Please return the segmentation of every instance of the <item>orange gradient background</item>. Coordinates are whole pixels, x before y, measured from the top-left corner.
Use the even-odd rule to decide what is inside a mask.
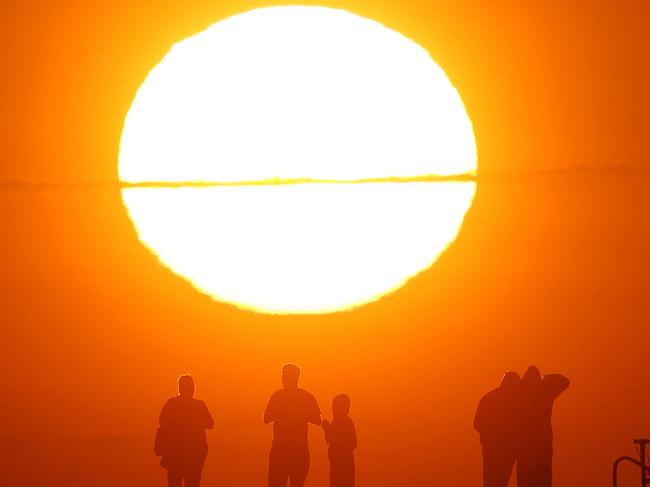
[[[650,224],[650,168],[647,129],[650,44],[645,31],[650,12],[647,1],[525,3],[512,1],[398,2],[334,1],[320,4],[349,10],[383,23],[425,47],[457,87],[474,124],[480,160],[478,193],[457,241],[432,268],[389,297],[352,312],[320,316],[264,316],[245,312],[212,301],[160,266],[137,239],[116,186],[61,188],[56,183],[117,181],[117,152],[123,121],[136,90],[170,45],[231,14],[270,4],[262,2],[26,2],[5,5],[0,24],[0,107],[0,203],[2,280],[0,318],[4,399],[0,403],[0,466],[3,486],[164,486],[164,475],[151,451],[157,417],[165,399],[174,394],[177,376],[190,371],[215,418],[203,485],[264,486],[271,429],[261,423],[263,410],[270,393],[278,387],[281,363],[294,360],[303,367],[302,385],[315,394],[327,417],[332,396],[348,392],[360,442],[357,456],[358,486],[480,485],[482,453],[471,422],[479,397],[497,384],[505,368],[522,371],[531,363],[569,377],[573,383],[555,405],[555,486],[609,486],[611,462],[621,454],[633,454],[631,439],[650,435]],[[312,466],[308,486],[327,485],[327,459],[321,431],[311,430]],[[622,482],[637,486],[637,472],[625,466]],[[53,185],[24,187],[28,182],[45,182]]]

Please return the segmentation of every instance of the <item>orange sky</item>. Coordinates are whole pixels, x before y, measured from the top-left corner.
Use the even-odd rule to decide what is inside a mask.
[[[0,190],[0,261],[4,275],[0,316],[5,397],[0,406],[0,468],[9,486],[162,486],[163,474],[151,452],[157,414],[181,373],[190,372],[196,377],[198,395],[212,410],[217,425],[209,437],[211,452],[205,470],[205,485],[264,485],[271,431],[260,420],[269,394],[279,386],[279,365],[292,359],[303,367],[303,386],[315,394],[325,412],[334,394],[348,392],[359,436],[358,484],[370,486],[479,485],[481,473],[480,446],[470,424],[480,395],[496,385],[505,369],[538,364],[543,372],[561,372],[573,383],[556,404],[554,422],[556,436],[555,485],[610,485],[610,464],[619,454],[632,453],[631,438],[650,435],[648,354],[650,309],[649,151],[646,143],[650,47],[645,31],[650,13],[648,2],[486,2],[458,0],[454,2],[329,2],[382,22],[425,46],[459,89],[475,125],[482,176],[499,175],[483,182],[458,240],[436,266],[387,299],[352,312],[318,317],[273,317],[246,313],[211,301],[162,268],[138,242],[116,190]],[[0,29],[1,182],[114,181],[121,124],[138,85],[173,43],[230,14],[267,4],[260,2],[187,2],[25,2],[5,6]],[[313,462],[309,485],[326,486],[325,444],[315,428],[311,436]],[[636,482],[636,472],[626,470],[629,482]]]

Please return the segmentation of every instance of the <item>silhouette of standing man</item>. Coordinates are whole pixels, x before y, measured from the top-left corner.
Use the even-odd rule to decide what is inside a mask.
[[[288,479],[291,487],[303,487],[309,469],[310,459],[308,444],[308,424],[321,425],[321,413],[316,400],[312,394],[298,387],[300,369],[294,364],[285,364],[282,369],[282,378],[283,388],[273,393],[266,408],[264,415],[265,425],[273,421],[273,440],[269,460],[268,487],[285,487]]]
[[[204,402],[193,398],[195,387],[192,377],[187,374],[179,378],[178,385],[179,395],[168,400],[163,407],[159,420],[163,441],[161,466],[168,470],[168,487],[181,487],[184,481],[185,487],[200,487],[201,471],[207,455],[208,447],[205,429],[211,429],[213,425],[213,419]]]
[[[539,369],[535,366],[530,366],[524,374],[522,382],[522,413],[520,445],[517,458],[517,479],[518,487],[550,487],[552,483],[552,471],[553,437],[551,421],[552,410],[554,401],[569,385],[569,379],[559,374],[549,374],[541,378]]]
[[[487,393],[479,402],[474,421],[474,428],[480,435],[483,457],[483,487],[507,487],[510,479],[515,462],[517,450],[517,429],[519,421],[521,380],[518,373],[509,370],[504,376],[499,387]]]

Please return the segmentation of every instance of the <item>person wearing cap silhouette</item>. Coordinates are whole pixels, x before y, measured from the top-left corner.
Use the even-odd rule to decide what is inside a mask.
[[[207,407],[203,401],[193,398],[195,387],[193,378],[187,374],[179,378],[178,383],[179,395],[171,398],[164,405],[159,418],[160,428],[163,438],[161,466],[168,470],[168,487],[181,487],[184,481],[185,487],[200,487],[202,467],[206,459],[208,450],[207,437],[205,430],[213,428],[213,419]]]
[[[518,441],[517,429],[520,421],[521,403],[521,379],[518,373],[513,371],[507,371],[503,377],[500,386],[484,395],[478,404],[474,420],[474,429],[479,433],[483,457],[483,487],[507,487],[513,470],[516,458]]]
[[[298,387],[300,372],[299,366],[290,363],[282,366],[282,380],[283,388],[273,393],[264,412],[264,424],[273,423],[273,439],[269,458],[268,487],[286,487],[288,479],[291,487],[303,487],[310,465],[310,457],[308,445],[308,424],[321,425],[321,413],[316,400],[312,394]]]

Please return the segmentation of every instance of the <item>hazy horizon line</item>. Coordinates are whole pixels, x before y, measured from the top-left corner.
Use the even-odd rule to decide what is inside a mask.
[[[76,181],[72,182],[56,181],[0,181],[0,190],[35,190],[58,189],[143,189],[158,188],[165,189],[256,186],[275,186],[309,184],[344,184],[348,185],[361,184],[427,183],[474,182],[516,182],[543,181],[555,177],[610,175],[630,175],[637,174],[650,175],[650,168],[621,165],[611,165],[602,167],[584,166],[576,166],[567,168],[539,169],[516,171],[481,171],[477,174],[433,175],[406,177],[384,177],[342,180],[337,179],[299,178],[273,178],[245,181],[145,181],[133,182],[116,180],[108,181]]]

